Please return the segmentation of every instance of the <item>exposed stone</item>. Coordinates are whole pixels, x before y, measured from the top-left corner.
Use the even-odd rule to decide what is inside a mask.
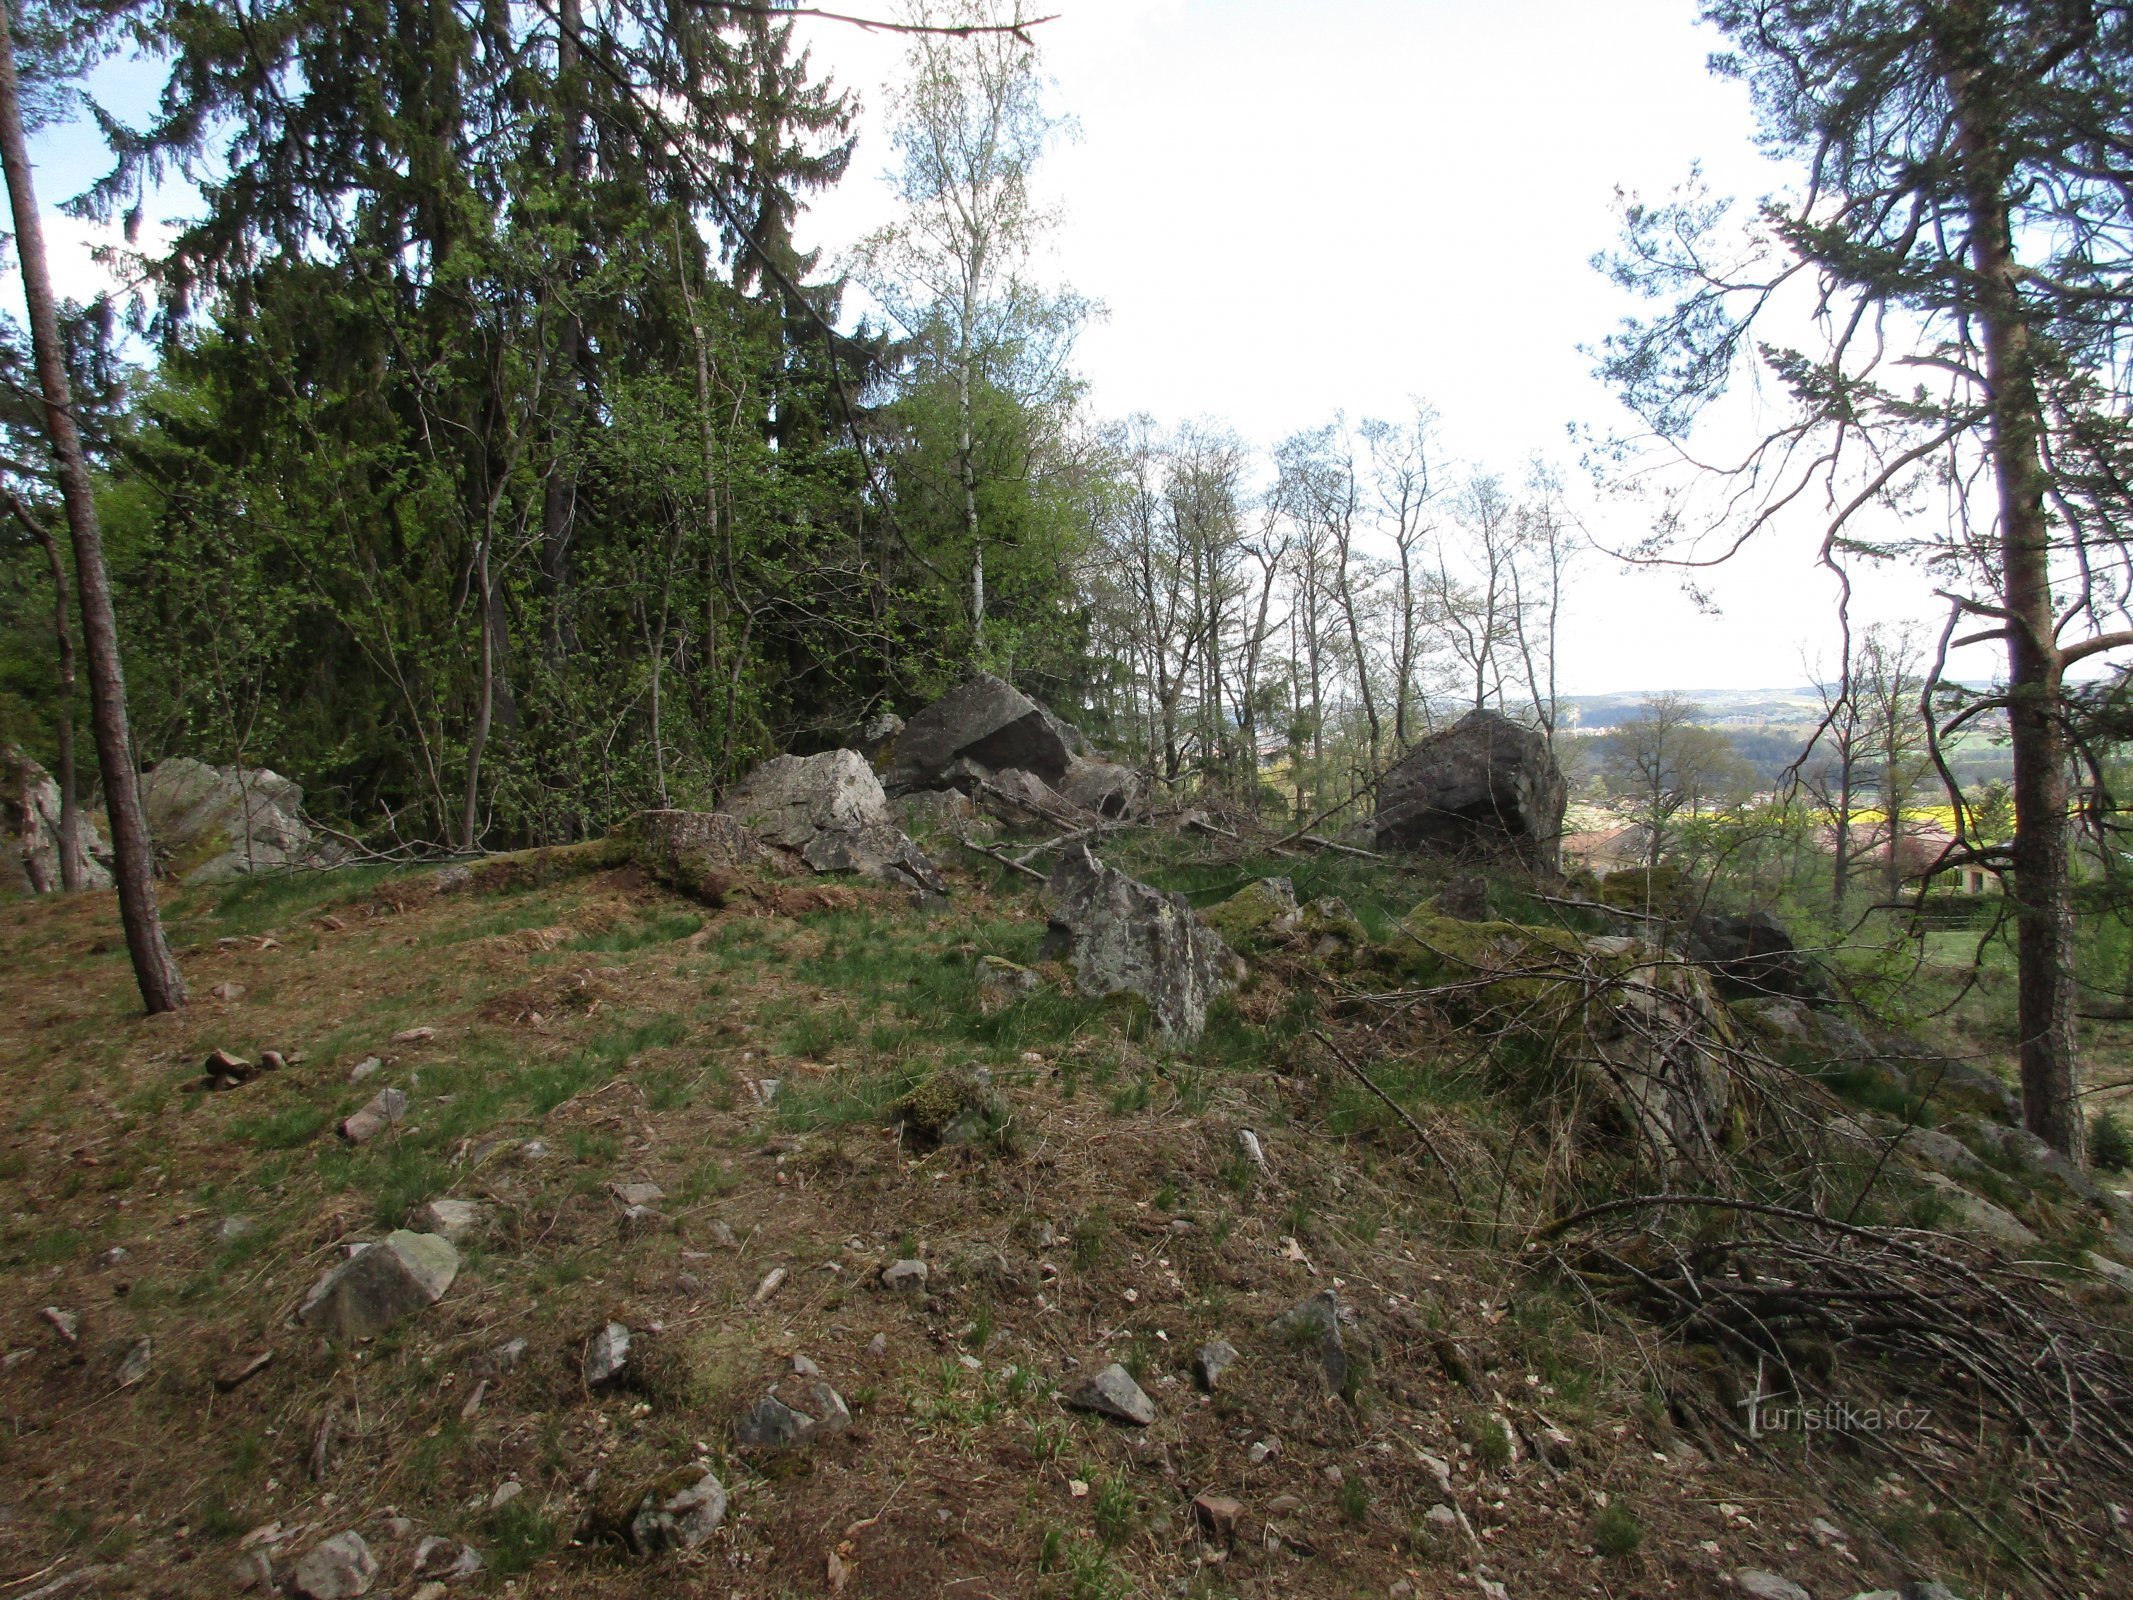
[[[918,791],[894,797],[890,803],[891,816],[911,836],[945,836],[951,838],[989,834],[993,831],[990,823],[982,820],[969,797],[954,789]]]
[[[614,1384],[623,1378],[628,1370],[632,1337],[631,1330],[622,1323],[610,1321],[592,1338],[582,1362],[582,1377],[587,1388],[595,1389]]]
[[[153,1347],[151,1338],[143,1336],[133,1344],[118,1368],[117,1377],[118,1386],[122,1388],[132,1387],[145,1379],[151,1369],[153,1358]]]
[[[725,1520],[728,1498],[720,1480],[710,1470],[694,1464],[676,1470],[645,1492],[629,1522],[626,1541],[639,1555],[650,1555],[669,1549],[692,1550],[704,1544]]]
[[[1352,1364],[1341,1333],[1339,1301],[1334,1291],[1329,1288],[1305,1298],[1273,1321],[1273,1331],[1312,1359],[1329,1389],[1340,1392],[1349,1381]]]
[[[609,1184],[608,1188],[613,1197],[625,1207],[646,1207],[654,1205],[664,1197],[664,1191],[656,1184],[648,1182],[619,1182]]]
[[[980,1143],[1005,1114],[988,1070],[979,1066],[944,1067],[931,1073],[891,1106],[891,1115],[916,1147],[922,1150],[944,1145]]]
[[[361,1247],[343,1263],[325,1273],[307,1294],[297,1313],[299,1322],[345,1340],[373,1337],[406,1315],[435,1303],[448,1289],[459,1268],[458,1252],[446,1237],[396,1229],[382,1241]]]
[[[836,750],[809,757],[779,756],[753,770],[721,800],[721,810],[741,821],[769,845],[791,851],[815,872],[850,871],[887,882],[940,894],[946,888],[932,864],[891,820],[882,786],[864,759],[856,751]]]
[[[1156,1406],[1122,1365],[1114,1363],[1094,1374],[1068,1396],[1067,1403],[1071,1406],[1138,1426],[1151,1426],[1157,1418]]]
[[[159,852],[169,859],[173,875],[187,883],[215,882],[250,873],[326,863],[338,858],[338,852],[321,844],[302,818],[302,789],[296,782],[266,769],[212,766],[184,756],[161,761],[144,776],[141,788],[145,817]]]
[[[1707,1170],[1727,1121],[1731,1084],[1719,1049],[1721,1008],[1704,973],[1697,967],[1664,961],[1640,941],[1620,941],[1631,946],[1629,957],[1653,956],[1650,964],[1633,966],[1607,994],[1608,1005],[1588,1013],[1588,1034],[1614,1091],[1659,1167]],[[1587,949],[1606,956],[1595,947],[1612,941],[1588,940]]]
[[[1685,938],[1686,954],[1710,970],[1721,994],[1729,999],[1765,997],[1813,998],[1823,991],[1808,957],[1801,953],[1783,923],[1767,910],[1758,909],[1741,915],[1701,915],[1690,921]]]
[[[1233,1498],[1205,1490],[1193,1499],[1192,1508],[1200,1524],[1219,1539],[1227,1540],[1233,1536],[1243,1512],[1242,1504]]]
[[[431,1200],[422,1210],[420,1220],[427,1230],[456,1242],[480,1226],[484,1209],[477,1203],[448,1198]]]
[[[1927,1170],[1918,1176],[1944,1200],[1951,1215],[1951,1225],[1959,1230],[2005,1248],[2021,1249],[2036,1245],[2039,1236],[2010,1212],[1937,1172]]]
[[[1477,875],[1467,874],[1450,877],[1434,898],[1434,907],[1439,915],[1466,922],[1485,922],[1491,920],[1487,880]]]
[[[30,893],[58,893],[63,883],[60,860],[61,795],[55,779],[16,745],[0,746],[0,840],[4,840],[5,865],[0,867],[0,882]],[[83,805],[78,808],[80,883],[84,889],[107,889],[113,880],[98,858],[109,851],[97,830],[90,807]]]
[[[1233,949],[1253,949],[1281,943],[1302,926],[1303,916],[1289,877],[1265,877],[1248,884],[1233,895],[1201,913],[1202,918]]]
[[[1046,956],[1066,956],[1075,968],[1080,991],[1093,997],[1131,991],[1147,1002],[1158,1032],[1170,1042],[1191,1043],[1204,1031],[1208,1002],[1228,988],[1232,956],[1220,937],[1202,923],[1182,895],[1156,890],[1100,863],[1083,844],[1066,850],[1049,880],[1050,922],[1044,946]]]
[[[1194,1368],[1196,1378],[1202,1388],[1211,1392],[1218,1388],[1222,1376],[1238,1359],[1238,1351],[1225,1340],[1217,1339],[1201,1346],[1196,1353]]]
[[[71,1345],[78,1343],[80,1322],[78,1314],[55,1305],[48,1305],[42,1308],[41,1317],[55,1332],[64,1343]]]
[[[1099,758],[1077,756],[1071,760],[1063,777],[1052,786],[1063,798],[1078,809],[1109,820],[1135,820],[1146,814],[1148,791],[1146,779],[1136,768]]]
[[[1030,993],[1040,987],[1041,981],[1036,973],[1026,967],[1000,956],[987,954],[980,957],[977,966],[977,972],[980,983],[984,988],[1008,994]]]
[[[381,1070],[382,1062],[377,1056],[369,1056],[358,1062],[350,1071],[348,1081],[352,1083],[360,1082]]]
[[[625,837],[631,854],[643,868],[671,888],[714,907],[723,904],[735,870],[783,871],[788,863],[738,818],[729,814],[671,809],[641,811],[629,824]]]
[[[1739,1569],[1733,1573],[1733,1581],[1742,1592],[1753,1600],[1812,1600],[1812,1596],[1804,1588],[1784,1578],[1760,1569]]]
[[[451,1538],[433,1535],[424,1537],[416,1546],[412,1564],[413,1574],[419,1578],[442,1578],[451,1581],[463,1581],[476,1575],[484,1568],[483,1558],[474,1548]]]
[[[1015,768],[992,771],[967,761],[959,761],[949,769],[950,780],[970,792],[977,807],[987,815],[1010,826],[1033,823],[1072,827],[1095,823],[1095,814],[1085,811],[1034,774]]]
[[[927,1264],[923,1260],[901,1259],[884,1268],[880,1275],[880,1281],[884,1288],[892,1290],[923,1290],[927,1284],[929,1273]]]
[[[353,1600],[369,1593],[378,1575],[378,1563],[360,1534],[350,1529],[321,1542],[296,1562],[291,1578],[295,1591],[309,1600]]]
[[[735,1425],[736,1438],[744,1447],[787,1448],[803,1444],[815,1437],[816,1419],[787,1404],[774,1394],[767,1394],[756,1402]]]
[[[1533,870],[1553,873],[1558,867],[1567,784],[1543,737],[1493,711],[1476,709],[1451,727],[1421,740],[1387,772],[1380,785],[1373,835],[1379,848],[1418,848],[1465,855],[1514,857]]]
[[[339,1127],[340,1136],[352,1144],[362,1144],[403,1120],[409,1103],[407,1095],[398,1088],[387,1088],[382,1090],[361,1108],[343,1121]]]
[[[975,674],[911,718],[873,759],[887,791],[894,794],[955,786],[948,771],[959,759],[973,763],[969,770],[1029,772],[1047,785],[1058,785],[1083,745],[1079,734],[1005,681],[988,673]]]
[[[474,1367],[479,1375],[493,1378],[500,1377],[514,1369],[528,1349],[528,1341],[521,1335],[497,1345],[475,1360]]]

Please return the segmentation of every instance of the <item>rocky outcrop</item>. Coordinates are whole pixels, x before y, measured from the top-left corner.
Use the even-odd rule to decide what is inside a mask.
[[[891,796],[941,789],[957,789],[1005,821],[1125,820],[1146,811],[1147,787],[1138,771],[1096,756],[1080,731],[1004,680],[987,673],[974,674],[898,728],[880,718],[866,730],[869,755]]]
[[[1378,847],[1429,850],[1463,857],[1515,859],[1532,870],[1553,874],[1558,868],[1567,784],[1542,735],[1490,710],[1476,710],[1456,724],[1419,742],[1387,772],[1379,788],[1373,835]]]
[[[783,871],[788,863],[737,818],[723,813],[657,809],[640,812],[629,825],[626,841],[629,856],[654,877],[679,892],[713,906],[722,905],[731,886],[731,875],[737,870]]]
[[[939,894],[946,888],[934,866],[891,819],[881,783],[858,752],[842,749],[807,757],[779,756],[751,771],[721,802],[720,811],[738,820],[768,846],[790,852],[815,872],[850,871],[886,882]]]
[[[302,817],[303,790],[296,782],[270,770],[214,766],[186,757],[172,757],[151,768],[142,782],[142,799],[150,832],[172,875],[187,883],[218,882],[249,873],[331,864],[340,853],[319,841]]]
[[[60,861],[61,796],[58,785],[48,772],[17,746],[0,747],[0,834],[7,858],[0,880],[28,893],[58,892],[63,882]],[[81,886],[86,889],[109,888],[110,875],[96,857],[109,854],[88,806],[80,807]]]
[[[1709,969],[1722,995],[1730,999],[1782,997],[1803,999],[1817,997],[1822,991],[1808,958],[1799,951],[1786,927],[1768,910],[1757,910],[1739,915],[1701,915],[1690,921],[1685,938],[1686,954]]]
[[[1081,992],[1094,997],[1129,991],[1146,1001],[1159,1033],[1171,1042],[1190,1043],[1204,1030],[1208,1003],[1228,988],[1234,957],[1217,933],[1203,924],[1183,896],[1154,889],[1100,863],[1083,844],[1066,851],[1049,879],[1050,919],[1044,950],[1047,957],[1065,957],[1073,964]]]

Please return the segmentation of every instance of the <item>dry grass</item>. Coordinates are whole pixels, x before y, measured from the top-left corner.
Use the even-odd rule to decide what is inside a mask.
[[[1269,976],[1247,991],[1196,1052],[1168,1056],[1135,1035],[1129,1016],[1047,987],[1006,1004],[980,990],[977,956],[1033,961],[1042,923],[1033,895],[963,880],[950,911],[918,914],[890,895],[838,885],[789,885],[707,910],[616,871],[439,898],[422,879],[343,875],[178,896],[170,920],[197,1003],[177,1018],[139,1018],[107,897],[0,906],[0,1062],[0,1325],[9,1354],[0,1388],[0,1595],[36,1572],[115,1562],[101,1593],[225,1595],[242,1535],[274,1521],[311,1538],[359,1526],[401,1593],[417,1536],[464,1536],[524,1595],[823,1595],[831,1550],[852,1565],[849,1596],[1380,1595],[1403,1578],[1421,1595],[1472,1593],[1477,1569],[1516,1595],[1710,1593],[1722,1569],[1761,1564],[1829,1595],[1990,1559],[1902,1484],[1853,1496],[1844,1456],[1758,1458],[1675,1430],[1636,1339],[1456,1226],[1399,1132],[1365,1114],[1294,1047],[1306,1001]],[[491,1208],[446,1299],[370,1345],[336,1349],[288,1322],[295,1300],[349,1239],[374,1236],[441,1194]],[[592,1483],[683,1462],[702,1442],[734,1496],[729,1524],[706,1550],[645,1565],[569,1543]],[[783,1458],[736,1450],[730,1424],[798,1352],[814,1358],[856,1411],[849,1434]],[[991,1146],[914,1153],[883,1112],[930,1067],[988,1065],[1011,1114]],[[1331,1395],[1270,1320],[1329,1284],[1362,1313],[1362,1374]],[[1111,1359],[1133,1367],[1164,1413],[1143,1439],[1059,1406],[1058,1392]],[[577,1378],[584,1341],[610,1317],[640,1331],[648,1376],[635,1391],[588,1397]],[[409,1123],[359,1152],[341,1147],[331,1125],[385,1083],[411,1093]],[[293,1068],[218,1096],[187,1088],[210,1048],[289,1053]],[[1553,1420],[1578,1438],[1576,1464],[1495,1463],[1498,1416],[1527,1431]],[[657,1182],[669,1228],[626,1240],[608,1182]],[[1421,1453],[1446,1458],[1479,1547],[1423,1520],[1442,1496]],[[1233,1545],[1195,1538],[1192,1496],[1234,1494],[1246,1511]],[[1219,1335],[1244,1352],[1220,1394],[1195,1394],[1192,1352]],[[462,1419],[481,1353],[516,1335],[530,1353]],[[934,1269],[927,1296],[894,1297],[873,1286],[882,1263],[917,1253]],[[121,1391],[116,1363],[144,1335],[156,1351],[150,1377]],[[1806,1525],[1822,1514],[1852,1530],[1854,1561],[1816,1545]],[[38,1315],[50,1303],[81,1313],[80,1345],[65,1347]],[[214,1377],[261,1347],[274,1362],[229,1394]],[[1248,1124],[1266,1141],[1271,1178],[1242,1164],[1234,1134]],[[323,1482],[308,1465],[329,1415],[337,1438]],[[508,1514],[486,1509],[507,1478],[527,1491]],[[765,1305],[751,1298],[771,1266],[790,1275]],[[349,1068],[374,1054],[384,1070],[352,1086]]]

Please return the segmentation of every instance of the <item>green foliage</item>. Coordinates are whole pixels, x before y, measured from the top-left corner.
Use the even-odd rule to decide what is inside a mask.
[[[2091,1120],[2089,1134],[2089,1155],[2094,1165],[2107,1172],[2122,1173],[2133,1167],[2133,1133],[2129,1133],[2123,1118],[2114,1110],[2105,1110],[2097,1113]]]
[[[1613,1498],[1593,1520],[1591,1539],[1595,1550],[1604,1557],[1618,1559],[1629,1556],[1643,1544],[1644,1527],[1621,1498]]]

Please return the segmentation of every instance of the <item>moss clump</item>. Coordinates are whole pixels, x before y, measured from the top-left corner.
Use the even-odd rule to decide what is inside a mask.
[[[990,1075],[981,1067],[944,1068],[930,1074],[890,1106],[891,1116],[920,1149],[949,1144],[977,1144],[998,1141],[1007,1125],[1006,1111],[992,1087]]]
[[[1202,912],[1200,917],[1234,949],[1262,949],[1286,941],[1301,925],[1301,915],[1291,881],[1283,876],[1258,879],[1230,898]]]

